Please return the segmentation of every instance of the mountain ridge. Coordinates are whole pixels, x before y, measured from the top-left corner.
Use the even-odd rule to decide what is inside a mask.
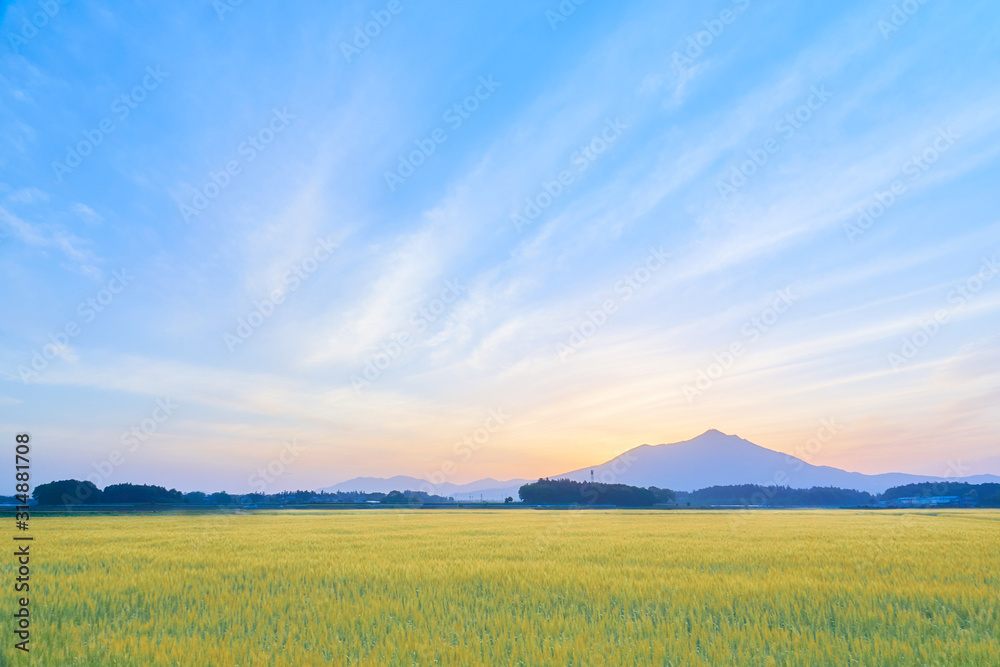
[[[595,481],[647,487],[658,486],[678,491],[691,491],[712,486],[755,484],[805,488],[829,486],[879,493],[894,486],[918,482],[963,481],[971,483],[1000,482],[1000,475],[976,475],[964,477],[944,477],[892,472],[873,475],[811,464],[798,457],[768,449],[738,436],[725,434],[715,429],[711,429],[689,440],[655,445],[642,445],[633,448],[601,464],[553,476],[587,482],[593,469]]]
[[[489,500],[502,500],[508,496],[517,497],[517,491],[521,486],[533,480],[524,479],[498,480],[491,478],[485,478],[464,484],[446,482],[434,484],[427,480],[404,475],[398,475],[389,478],[367,477],[358,477],[316,490],[331,492],[378,492],[387,493],[393,490],[404,490],[423,491],[432,495],[453,496],[457,499],[477,499],[480,495]]]
[[[973,483],[1000,482],[1000,475],[983,474],[960,477],[943,477],[896,472],[873,474],[846,471],[835,467],[814,465],[798,457],[769,449],[740,437],[711,429],[689,440],[655,445],[640,444],[600,464],[550,476],[554,479],[590,480],[592,471],[596,482],[629,484],[644,487],[654,486],[680,491],[691,491],[712,486],[751,484],[804,488],[831,486],[879,494],[889,488],[911,483],[944,481]],[[444,483],[433,484],[424,479],[400,475],[389,478],[358,477],[321,489],[327,491],[351,491],[384,492],[407,489],[454,497],[458,500],[502,500],[509,495],[516,499],[519,486],[534,480],[524,479],[499,480],[486,478],[465,484]]]

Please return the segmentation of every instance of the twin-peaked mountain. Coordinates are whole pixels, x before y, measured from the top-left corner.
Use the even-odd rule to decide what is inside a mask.
[[[767,449],[739,437],[711,430],[695,438],[678,443],[638,446],[604,463],[550,476],[578,481],[590,481],[592,470],[594,481],[645,487],[653,486],[680,491],[691,491],[712,486],[752,484],[798,488],[837,487],[879,494],[891,487],[914,483],[944,481],[943,477],[901,473],[867,474],[845,471],[834,467],[812,465],[797,457]],[[518,499],[517,490],[529,480],[518,479],[505,481],[486,479],[466,484],[443,483],[431,487],[427,481],[411,477],[399,476],[391,478],[357,478],[323,489],[327,491],[356,491],[427,490],[430,486],[435,494],[452,496],[459,500],[501,500],[508,496]],[[946,481],[976,484],[989,482],[1000,483],[1000,476],[986,474],[960,478],[950,477]]]
[[[734,435],[726,435],[714,429],[690,440],[671,444],[638,446],[605,463],[555,476],[580,481],[589,480],[592,469],[596,480],[644,487],[655,486],[680,491],[692,491],[711,486],[753,484],[768,486],[787,486],[792,488],[833,487],[878,493],[892,487],[911,483],[942,481],[946,478],[902,473],[867,474],[845,471],[834,467],[812,465],[797,457],[767,449]],[[1000,482],[1000,477],[993,475],[978,475],[971,477],[947,479],[972,483]]]

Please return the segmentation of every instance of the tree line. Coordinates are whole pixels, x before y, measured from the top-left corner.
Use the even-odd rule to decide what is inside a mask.
[[[787,487],[754,485],[745,485],[713,486],[687,493],[683,492],[678,495],[678,502],[695,506],[717,505],[728,506],[768,505],[777,506],[815,506],[848,507],[873,505],[878,501],[878,496],[862,491],[832,487],[814,487],[807,489],[798,489]]]
[[[643,488],[621,484],[578,482],[566,479],[555,479],[541,478],[536,482],[521,486],[518,493],[523,503],[531,504],[586,505],[610,505],[624,507],[648,507],[658,504],[667,504],[675,502],[675,493],[667,489],[660,489],[656,487]]]
[[[798,506],[853,507],[877,506],[880,501],[891,501],[906,497],[957,497],[979,507],[1000,507],[1000,483],[973,484],[956,482],[928,482],[893,487],[881,494],[835,487],[814,487],[805,489],[747,484],[708,487],[691,492],[676,492],[655,487],[644,488],[620,484],[577,482],[565,479],[542,479],[522,486],[518,494],[526,504],[546,505],[612,505],[622,507],[649,507],[661,504],[674,504],[684,506],[767,506],[794,507]]]
[[[956,482],[940,481],[909,484],[889,489],[880,496],[880,500],[894,500],[905,497],[955,496],[975,501],[978,506],[1000,507],[1000,483],[993,483],[971,484],[963,482]]]
[[[518,496],[525,505],[602,505],[622,507],[650,507],[658,505],[703,506],[800,506],[863,507],[910,497],[951,496],[981,507],[1000,507],[1000,483],[975,484],[942,481],[911,484],[891,488],[881,494],[833,487],[813,487],[809,489],[755,485],[712,486],[691,492],[676,492],[656,487],[645,488],[621,484],[578,482],[566,479],[542,478],[519,488]],[[255,493],[238,495],[224,492],[206,493],[198,491],[185,493],[160,486],[122,483],[100,489],[91,482],[70,479],[39,485],[32,494],[38,504],[47,506],[161,504],[203,506],[224,505],[272,505],[318,503],[375,503],[393,505],[416,505],[454,503],[454,498],[407,490],[389,493],[289,491],[272,494]],[[0,496],[0,501],[16,505],[16,499]]]
[[[254,493],[248,494],[231,494],[224,491],[209,493],[198,491],[183,493],[175,489],[167,489],[161,486],[125,483],[110,485],[101,490],[89,481],[70,479],[41,484],[34,489],[32,495],[39,505],[53,506],[60,505],[66,506],[112,504],[224,505],[241,504],[270,505],[316,503],[352,503],[425,504],[453,502],[454,499],[415,491],[384,493],[345,492],[285,491],[273,494]],[[13,504],[16,499],[0,497]]]

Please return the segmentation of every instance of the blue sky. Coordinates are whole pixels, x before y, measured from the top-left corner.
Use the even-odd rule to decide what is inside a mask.
[[[6,286],[0,336],[0,401],[5,433],[31,432],[36,481],[69,477],[235,491],[322,487],[357,475],[434,475],[452,482],[554,474],[603,461],[637,444],[679,441],[714,428],[820,463],[866,472],[901,471],[943,475],[1000,472],[1000,220],[996,185],[1000,171],[1000,10],[992,3],[771,3],[537,2],[424,4],[413,2],[228,4],[8,3],[4,9],[0,107],[0,269]]]

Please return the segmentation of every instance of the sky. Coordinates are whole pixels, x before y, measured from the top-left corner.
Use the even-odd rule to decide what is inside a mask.
[[[513,1],[504,3],[324,2],[37,3],[4,3],[0,63],[0,273],[5,286],[0,324],[0,420],[12,446],[16,432],[31,434],[34,483],[69,478],[236,492],[316,488],[359,476],[408,475],[451,482],[551,475],[602,462],[634,446],[686,440],[712,428],[818,463],[866,473],[1000,474],[1000,87],[1000,7],[991,2],[652,2]]]

